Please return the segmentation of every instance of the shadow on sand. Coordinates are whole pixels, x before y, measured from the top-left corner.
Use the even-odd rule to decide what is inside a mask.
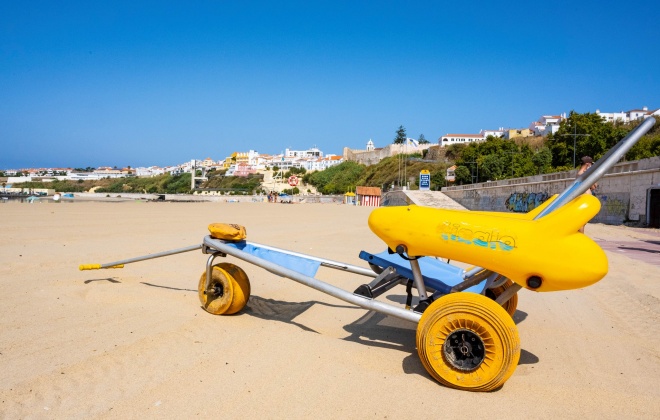
[[[106,281],[112,283],[121,283],[120,281],[114,278],[100,278],[98,279],[92,279],[86,280],[85,279],[84,284],[88,284],[93,282],[97,282]]]

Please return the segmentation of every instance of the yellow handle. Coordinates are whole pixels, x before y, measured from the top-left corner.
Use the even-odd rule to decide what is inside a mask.
[[[79,266],[79,270],[83,271],[86,270],[95,270],[105,268],[105,269],[118,268],[123,268],[125,264],[120,264],[108,267],[102,267],[101,264],[83,264]]]

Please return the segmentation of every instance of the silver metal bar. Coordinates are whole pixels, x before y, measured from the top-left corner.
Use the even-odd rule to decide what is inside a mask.
[[[639,140],[639,139],[651,129],[655,123],[655,118],[647,118],[637,127],[628,134],[625,138],[620,141],[603,156],[588,170],[576,178],[572,184],[568,187],[551,203],[537,215],[532,220],[536,220],[548,214],[584,193],[613,167]],[[476,270],[481,270],[481,267],[476,267],[466,273],[466,277]]]
[[[258,247],[289,255],[307,259],[310,260],[320,262],[322,266],[343,271],[375,278],[378,274],[369,269],[344,263],[296,252],[253,242],[247,241],[245,243]]]
[[[473,268],[467,272],[464,273],[463,278],[466,279],[470,278],[482,271],[484,269],[481,267],[475,267]]]
[[[427,295],[419,263],[417,259],[411,259],[410,262],[413,275],[414,282],[416,287],[418,291],[420,300],[427,299]]]
[[[212,269],[214,261],[218,256],[222,256],[223,254],[219,252],[216,252],[209,256],[207,260],[206,267],[206,281],[204,291],[208,291],[210,284],[211,286],[212,276]]]
[[[637,127],[633,130],[623,139],[613,147],[603,156],[588,170],[576,178],[573,183],[565,190],[549,205],[538,214],[534,219],[538,219],[548,214],[584,193],[613,167],[635,144],[638,140],[652,128],[655,123],[655,118],[647,118]]]
[[[204,239],[204,244],[212,248],[247,262],[258,266],[274,274],[287,278],[344,301],[366,309],[371,310],[389,315],[412,322],[418,323],[422,314],[413,311],[402,309],[386,303],[361,297],[337,287],[265,260],[226,244],[207,235]]]
[[[522,289],[522,286],[521,286],[516,283],[504,290],[504,292],[497,297],[496,302],[501,305],[502,305],[508,301],[512,296],[520,290]]]
[[[104,264],[101,264],[100,268],[108,268],[113,266],[132,263],[152,259],[188,252],[200,249],[203,245],[201,244],[191,246],[152,254],[151,254],[113,262]]]

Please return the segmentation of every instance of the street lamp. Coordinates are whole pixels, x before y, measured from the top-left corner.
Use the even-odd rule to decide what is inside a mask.
[[[474,173],[474,167],[471,166],[471,177],[473,185],[474,183],[475,176],[473,175]],[[472,162],[463,162],[465,163],[476,164],[477,166],[477,173],[476,178],[478,182],[478,162],[474,161],[470,161]]]
[[[573,154],[573,168],[575,168],[576,164],[576,138],[582,136],[586,137],[591,135],[589,134],[577,134],[577,125],[575,125],[574,128],[574,133],[572,134],[563,134],[560,136],[572,136],[574,141]]]

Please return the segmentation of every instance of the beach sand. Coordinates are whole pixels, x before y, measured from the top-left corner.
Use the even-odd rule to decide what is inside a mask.
[[[582,290],[541,294],[522,290],[515,319],[521,336],[522,356],[516,372],[498,391],[478,394],[444,388],[426,373],[415,351],[415,324],[360,309],[251,265],[228,258],[243,267],[251,279],[252,295],[247,308],[236,316],[213,316],[201,309],[196,288],[207,258],[199,251],[127,265],[124,269],[79,271],[78,264],[103,263],[201,243],[210,222],[228,222],[246,225],[249,240],[362,266],[358,251],[381,252],[385,247],[366,225],[371,208],[327,204],[291,205],[261,203],[178,203],[132,202],[8,203],[0,205],[2,240],[0,247],[0,418],[171,418],[214,417],[226,419],[251,418],[410,418],[415,417],[550,418],[660,418],[660,265],[621,252],[609,251],[610,272],[602,282]],[[589,224],[585,232],[607,245],[624,239],[640,248],[660,243],[657,231]],[[321,268],[317,277],[352,291],[366,278]],[[386,302],[404,302],[405,290],[397,287],[380,298]]]

